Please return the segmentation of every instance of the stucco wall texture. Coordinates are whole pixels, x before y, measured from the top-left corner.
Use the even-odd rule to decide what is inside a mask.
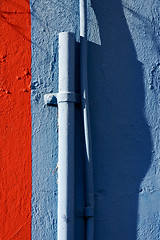
[[[160,9],[158,0],[100,0],[88,0],[88,77],[93,156],[95,199],[95,240],[160,240],[160,126],[160,96],[160,52],[159,43]],[[0,139],[0,191],[0,218],[0,240],[21,239],[46,240],[57,239],[57,188],[58,136],[58,113],[57,108],[45,106],[43,98],[44,94],[58,91],[58,33],[64,31],[74,32],[79,43],[79,2],[75,0],[20,0],[1,0],[0,5],[0,127],[1,132]],[[84,173],[83,134],[82,111],[76,107],[76,205],[76,210],[84,206]],[[75,232],[75,240],[84,240],[85,223],[83,218],[76,216]],[[78,69],[76,73],[77,90],[79,86]]]
[[[93,151],[95,198],[95,239],[108,239],[112,240],[159,239],[159,223],[160,219],[159,212],[160,183],[159,146],[159,37],[159,14],[158,1],[148,0],[149,1],[91,0],[88,4],[88,68],[89,90]],[[35,87],[32,97],[32,111],[34,115],[32,119],[33,135],[33,143],[32,147],[34,168],[32,173],[33,194],[33,225],[32,238],[37,239],[38,234],[45,239],[56,238],[56,221],[57,195],[56,180],[48,170],[55,168],[57,160],[57,152],[56,147],[57,141],[56,124],[57,114],[55,109],[44,107],[43,102],[43,93],[57,91],[58,77],[58,43],[57,34],[61,31],[68,31],[75,32],[79,41],[79,12],[78,1],[36,1],[32,2],[31,8],[32,24],[32,62],[32,82]],[[77,190],[80,186],[81,180],[84,176],[84,171],[76,179],[76,206],[78,205],[78,199],[83,202],[80,196],[84,193]],[[83,224],[77,225],[80,221],[76,217],[76,234],[80,228],[84,232]],[[36,190],[38,182],[44,191]],[[82,239],[82,235],[76,235],[76,239]],[[80,168],[80,158],[77,164]],[[76,151],[81,152],[78,146]],[[43,159],[47,160],[46,166]],[[76,117],[76,121],[82,122]],[[39,169],[39,175],[35,169]]]
[[[30,239],[31,235],[31,98],[30,92],[31,87],[31,29],[30,6],[29,1],[23,0],[2,0],[0,3],[0,239],[5,240],[13,239],[26,240]]]

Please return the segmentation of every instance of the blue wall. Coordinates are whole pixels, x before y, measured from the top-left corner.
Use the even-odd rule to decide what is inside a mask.
[[[110,240],[137,240],[160,239],[160,194],[159,189],[160,185],[159,116],[159,94],[160,82],[159,78],[160,68],[159,30],[160,18],[159,1],[155,0],[144,1],[130,0],[89,0],[88,5],[88,63],[89,95],[92,133],[95,195],[95,240],[105,239]],[[47,239],[45,240],[56,239],[57,223],[57,172],[52,170],[56,169],[57,161],[57,109],[44,106],[43,97],[45,93],[57,91],[58,81],[58,32],[65,31],[75,32],[78,40],[79,26],[79,12],[78,1],[69,0],[63,1],[53,0],[47,1],[31,0],[32,32],[32,189],[32,239]],[[84,189],[83,154],[79,155],[83,149],[82,118],[81,109],[76,109],[77,126],[76,149],[76,208],[83,207],[84,201]],[[76,217],[76,240],[84,239],[84,222],[82,218]]]
[[[31,7],[32,53],[32,94],[31,98],[32,110],[32,240],[46,240],[57,239],[57,170],[55,171],[57,164],[58,137],[57,118],[57,109],[52,107],[48,107],[44,105],[43,97],[45,93],[57,92],[58,86],[58,32],[63,31],[70,31],[75,32],[77,27],[77,18],[78,14],[77,10],[77,3],[72,1],[60,1],[54,0],[50,1],[38,0],[31,0],[30,3]]]

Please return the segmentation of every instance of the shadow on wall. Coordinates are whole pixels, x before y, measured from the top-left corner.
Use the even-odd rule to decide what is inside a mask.
[[[88,42],[89,89],[92,135],[94,170],[95,200],[95,239],[100,240],[104,239],[109,240],[137,240],[138,204],[138,196],[141,192],[140,185],[149,168],[151,161],[151,151],[152,147],[150,131],[144,115],[144,104],[145,98],[142,65],[137,59],[136,53],[123,11],[121,1],[113,0],[108,1],[104,0],[91,0],[92,6],[96,15],[99,26],[101,42],[101,46]]]

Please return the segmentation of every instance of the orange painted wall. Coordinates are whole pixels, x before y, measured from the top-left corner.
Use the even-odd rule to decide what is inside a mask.
[[[30,8],[29,0],[1,0],[0,3],[0,239],[3,240],[16,239],[27,240],[31,239],[31,112],[30,93],[31,71],[31,31]]]

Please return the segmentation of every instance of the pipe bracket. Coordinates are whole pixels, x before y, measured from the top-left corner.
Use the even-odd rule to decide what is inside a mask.
[[[94,215],[94,208],[90,207],[86,207],[85,210],[85,217],[89,218],[87,217],[93,217]]]
[[[77,209],[76,210],[76,216],[79,217],[83,217],[87,218],[95,216],[94,215],[94,208],[90,207],[83,207],[85,208],[82,207]]]
[[[44,95],[44,99],[45,105],[47,105],[58,106],[57,97],[58,93],[48,93],[50,94],[46,94]]]
[[[80,102],[80,94],[72,92],[62,92],[58,93],[54,93],[46,94],[44,96],[44,101],[46,105],[58,106],[59,103],[66,102],[73,102],[79,104]]]

